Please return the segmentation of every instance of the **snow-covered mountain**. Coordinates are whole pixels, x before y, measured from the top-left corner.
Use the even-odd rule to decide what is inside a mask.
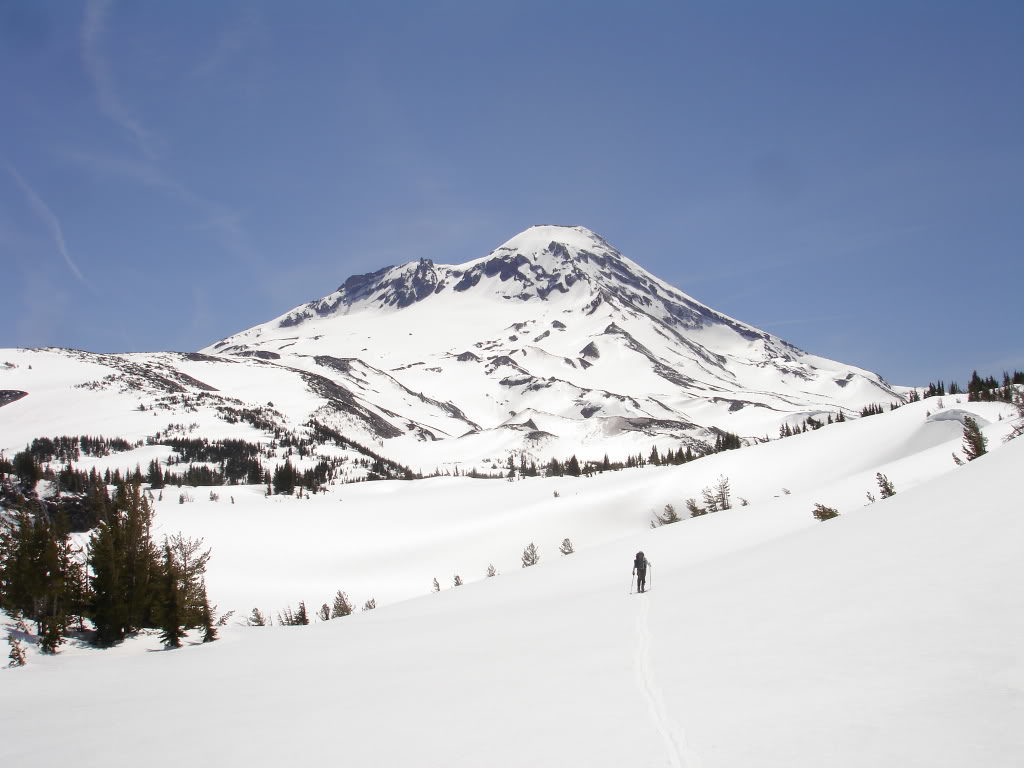
[[[550,452],[597,451],[611,437],[625,447],[708,438],[716,428],[751,438],[776,433],[782,421],[840,411],[857,411],[867,403],[899,399],[890,386],[875,374],[808,354],[777,337],[712,310],[641,268],[596,234],[583,227],[535,226],[510,239],[483,258],[454,266],[423,260],[348,278],[335,292],[205,348],[209,355],[256,357],[332,377],[365,401],[394,412],[423,427],[420,436],[459,443],[443,450],[466,461],[489,452],[551,445]],[[420,402],[407,402],[411,391]]]
[[[335,292],[190,354],[98,355],[70,350],[4,351],[0,385],[13,398],[29,393],[0,412],[14,450],[39,433],[118,433],[141,438],[174,424],[192,425],[207,437],[240,437],[237,423],[263,434],[268,428],[303,429],[312,418],[403,463],[426,470],[442,465],[489,466],[521,453],[540,461],[572,454],[599,459],[709,441],[724,430],[749,440],[776,435],[781,424],[901,399],[877,374],[808,354],[781,339],[711,309],[646,271],[584,227],[534,226],[479,259],[455,266],[423,260],[348,278]]]

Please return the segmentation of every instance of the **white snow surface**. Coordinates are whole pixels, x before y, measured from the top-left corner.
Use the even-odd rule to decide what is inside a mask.
[[[154,636],[137,637],[110,651],[71,646],[54,658],[31,653],[27,667],[0,672],[0,755],[11,765],[38,762],[40,746],[88,766],[215,764],[279,765],[309,760],[365,766],[676,766],[718,768],[1009,767],[1024,764],[1024,613],[1021,498],[1024,439],[1003,443],[1011,412],[1004,404],[953,402],[948,404],[979,419],[991,453],[958,468],[949,455],[960,448],[961,422],[935,417],[935,399],[676,467],[624,470],[586,479],[551,478],[506,482],[452,478],[339,486],[313,500],[263,498],[257,488],[220,488],[221,500],[180,504],[168,493],[156,509],[160,529],[205,536],[214,551],[207,585],[221,609],[274,611],[304,598],[310,611],[344,588],[357,604],[376,596],[378,609],[306,627],[226,627],[217,643],[160,652]],[[651,530],[647,520],[667,502],[676,507],[724,474],[747,505]],[[630,595],[630,564],[639,549],[652,561],[649,593]],[[876,472],[884,472],[898,489],[893,498],[866,504]],[[521,570],[517,556],[531,540],[541,549],[541,564]],[[838,508],[841,517],[819,524],[810,514],[816,501]],[[578,552],[561,558],[555,546],[568,535]],[[501,575],[483,578],[492,561]],[[450,588],[454,572],[468,583]],[[444,591],[429,592],[436,575]]]

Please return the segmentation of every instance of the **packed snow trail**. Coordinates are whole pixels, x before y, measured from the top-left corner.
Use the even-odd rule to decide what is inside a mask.
[[[664,740],[671,768],[699,768],[699,761],[686,744],[684,732],[669,715],[659,688],[654,680],[650,651],[650,630],[649,623],[650,597],[645,593],[641,593],[637,622],[636,673],[638,682],[648,706],[654,725]]]

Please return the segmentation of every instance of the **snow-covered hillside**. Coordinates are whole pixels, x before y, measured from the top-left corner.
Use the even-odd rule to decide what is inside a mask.
[[[450,478],[340,486],[311,499],[265,497],[240,487],[235,498],[180,504],[168,494],[156,512],[161,529],[205,536],[215,550],[207,582],[221,608],[277,610],[304,598],[311,609],[344,588],[357,604],[374,595],[378,610],[304,627],[227,627],[218,643],[153,654],[156,638],[137,638],[107,652],[71,647],[55,657],[33,656],[25,668],[0,672],[0,753],[11,765],[38,761],[40,745],[85,765],[278,764],[306,759],[369,766],[704,766],[708,768],[913,766],[1010,768],[1022,762],[1024,596],[1012,586],[1024,579],[1021,467],[1024,439],[1003,443],[1012,413],[1007,405],[946,400],[942,409],[935,400],[678,466],[624,470],[587,478],[531,478],[513,482]],[[734,508],[651,530],[647,521],[668,502],[677,507],[723,475],[731,480]],[[990,453],[960,468],[953,464],[966,414],[975,417],[989,440]],[[629,595],[632,555],[641,548],[653,564],[651,592]],[[878,471],[896,485],[895,497],[867,504]],[[519,569],[519,552],[533,540],[542,552],[538,567]],[[810,513],[817,501],[839,509],[840,517],[820,524]],[[562,558],[554,549],[564,536],[572,538],[578,552]],[[468,584],[448,588],[457,572]],[[435,575],[446,588],[429,593]],[[501,575],[483,577],[489,562]]]
[[[314,420],[417,471],[500,467],[512,453],[543,463],[552,457],[620,458],[709,441],[725,431],[750,440],[777,435],[781,424],[839,413],[856,414],[864,405],[897,401],[901,397],[876,374],[804,353],[783,340],[714,311],[652,275],[584,227],[537,226],[519,234],[483,258],[456,266],[420,261],[349,278],[336,292],[193,353],[101,355],[71,350],[0,350],[0,449],[16,451],[34,437],[61,434],[113,434],[133,440],[174,431],[215,439],[230,437],[260,442],[272,431],[303,431]]]

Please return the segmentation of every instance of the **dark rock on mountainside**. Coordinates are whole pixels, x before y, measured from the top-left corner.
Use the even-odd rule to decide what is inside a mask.
[[[240,357],[252,357],[265,360],[277,360],[281,359],[281,355],[278,353],[266,350],[240,350],[238,351],[231,352],[232,355]]]
[[[28,395],[28,392],[17,390],[0,390],[0,407],[10,404]]]

